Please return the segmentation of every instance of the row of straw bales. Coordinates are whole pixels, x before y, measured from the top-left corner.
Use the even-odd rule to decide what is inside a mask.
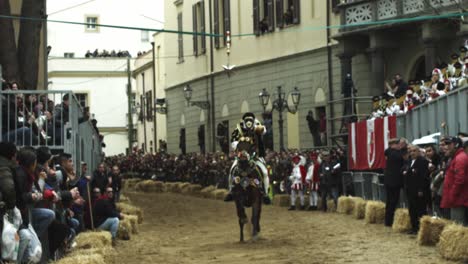
[[[428,216],[423,216],[420,221],[420,229],[418,235],[418,244],[426,246],[436,246],[443,257],[450,260],[457,260],[468,261],[468,228],[456,225],[449,221]],[[200,185],[176,182],[172,183],[166,183],[148,180],[144,181],[133,179],[124,185],[130,190],[146,192],[170,192],[210,199],[221,200],[226,196],[228,190],[222,189],[217,189],[213,186],[203,187]],[[385,217],[385,204],[377,201],[367,201],[359,197],[354,197],[340,196],[336,207],[333,200],[327,200],[328,211],[349,215],[356,219],[363,219],[366,224],[383,224]],[[408,232],[411,228],[410,217],[407,209],[396,209],[394,221],[392,228],[394,232],[401,233]],[[272,203],[274,206],[287,207],[291,204],[289,195],[275,195]],[[127,211],[123,211],[138,216],[138,221],[142,220],[142,213],[134,210]],[[319,197],[318,209],[322,208],[322,202]],[[306,199],[306,205],[308,205],[308,199]]]

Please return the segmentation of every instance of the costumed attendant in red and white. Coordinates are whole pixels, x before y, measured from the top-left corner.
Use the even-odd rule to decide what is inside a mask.
[[[296,209],[295,205],[298,193],[300,197],[300,205],[301,205],[300,209],[303,210],[305,209],[304,200],[304,186],[305,182],[306,172],[305,166],[306,160],[305,158],[301,156],[296,154],[292,159],[293,165],[293,169],[290,177],[289,178],[292,183],[291,188],[291,196],[290,194],[291,202],[291,207],[287,210],[294,210]]]
[[[310,157],[311,161],[310,165],[309,165],[306,177],[306,181],[310,192],[309,195],[309,206],[308,210],[310,211],[317,210],[318,202],[318,192],[320,179],[319,176],[319,171],[320,163],[318,159],[318,155],[315,153],[311,153]]]

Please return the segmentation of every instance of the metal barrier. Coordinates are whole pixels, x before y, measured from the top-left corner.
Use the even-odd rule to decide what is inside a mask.
[[[455,135],[461,131],[468,131],[468,86],[449,92],[446,96],[441,96],[429,102],[423,104],[413,109],[409,113],[397,117],[397,133],[399,137],[406,137],[411,141],[420,137],[434,133],[441,132],[441,124],[446,122],[446,126],[448,135]]]
[[[343,172],[342,178],[343,180],[343,190],[346,190],[350,180],[354,190],[354,196],[361,197],[367,200],[374,200],[381,201],[385,202],[386,196],[385,188],[383,182],[383,175],[381,174],[366,172]],[[344,195],[350,195],[350,193],[343,191]]]
[[[53,91],[9,90],[7,91],[0,91],[0,140],[14,142],[18,147],[29,146],[37,147],[42,146],[46,146],[50,148],[53,153],[65,152],[72,155],[75,165],[78,174],[81,169],[80,162],[84,160],[93,171],[101,160],[101,155],[102,151],[99,136],[89,121],[84,115],[84,111],[73,93],[69,91]]]

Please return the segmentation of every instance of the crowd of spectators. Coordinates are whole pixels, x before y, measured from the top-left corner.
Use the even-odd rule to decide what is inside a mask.
[[[393,139],[389,141],[389,148],[385,151],[386,161],[386,169],[384,175],[384,184],[386,192],[385,225],[391,227],[393,223],[394,213],[400,198],[400,191],[404,192],[410,215],[412,228],[408,233],[417,234],[419,227],[419,219],[424,215],[431,215],[452,220],[460,224],[468,225],[468,139],[465,134],[461,133],[456,137],[445,136],[441,138],[439,145],[427,145],[423,147],[409,144],[405,139]]]
[[[68,93],[61,93],[49,95],[45,93],[5,93],[1,94],[1,141],[12,141],[21,146],[56,145],[63,145],[64,141],[63,137],[65,125],[69,122],[70,114],[70,107],[71,99]],[[91,118],[89,107],[80,108],[82,112],[78,116],[78,120],[79,124],[90,120],[98,135],[100,133],[95,125],[97,121]],[[17,91],[22,89],[17,82],[8,82],[2,79],[2,91]],[[55,104],[54,100],[61,100],[59,104]],[[104,138],[100,135],[101,141]],[[56,98],[57,94],[61,98]]]
[[[86,52],[85,57],[86,58],[97,58],[110,57],[117,58],[115,57],[121,58],[132,57],[130,53],[127,51],[122,51],[120,50],[116,52],[115,50],[109,51],[108,51],[105,49],[104,48],[102,52],[97,49],[92,52],[89,50]]]
[[[96,229],[108,230],[115,240],[119,221],[122,217],[116,209],[115,202],[118,202],[121,185],[120,172],[118,166],[113,166],[111,170],[103,164],[92,174],[88,172],[87,163],[81,163],[81,175],[76,173],[76,168],[71,155],[64,153],[54,156],[48,147],[43,146],[38,148],[24,147],[17,151],[16,144],[9,142],[0,142],[0,185],[1,203],[0,210],[2,218],[1,225],[12,222],[19,235],[19,248],[16,255],[3,254],[2,258],[8,255],[7,260],[15,260],[19,263],[38,263],[32,260],[37,257],[29,249],[33,240],[32,237],[37,236],[43,248],[42,259],[58,259],[74,247],[74,239],[77,234],[85,230]],[[2,243],[2,251],[9,246],[8,242],[3,236]],[[4,217],[9,220],[3,221]]]
[[[373,97],[373,102],[374,108],[370,118],[376,118],[384,116],[400,115],[409,112],[415,107],[445,95],[451,91],[467,85],[468,67],[465,66],[468,64],[468,47],[462,46],[459,54],[455,53],[451,55],[451,63],[441,62],[431,73],[431,75],[423,80],[411,80],[407,83],[400,74],[396,74],[391,81],[391,84],[385,82],[385,92],[381,95]]]

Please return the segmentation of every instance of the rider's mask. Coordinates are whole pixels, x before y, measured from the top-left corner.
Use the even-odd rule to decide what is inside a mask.
[[[254,120],[251,118],[246,118],[244,121],[245,128],[250,129],[252,129],[254,125]]]

